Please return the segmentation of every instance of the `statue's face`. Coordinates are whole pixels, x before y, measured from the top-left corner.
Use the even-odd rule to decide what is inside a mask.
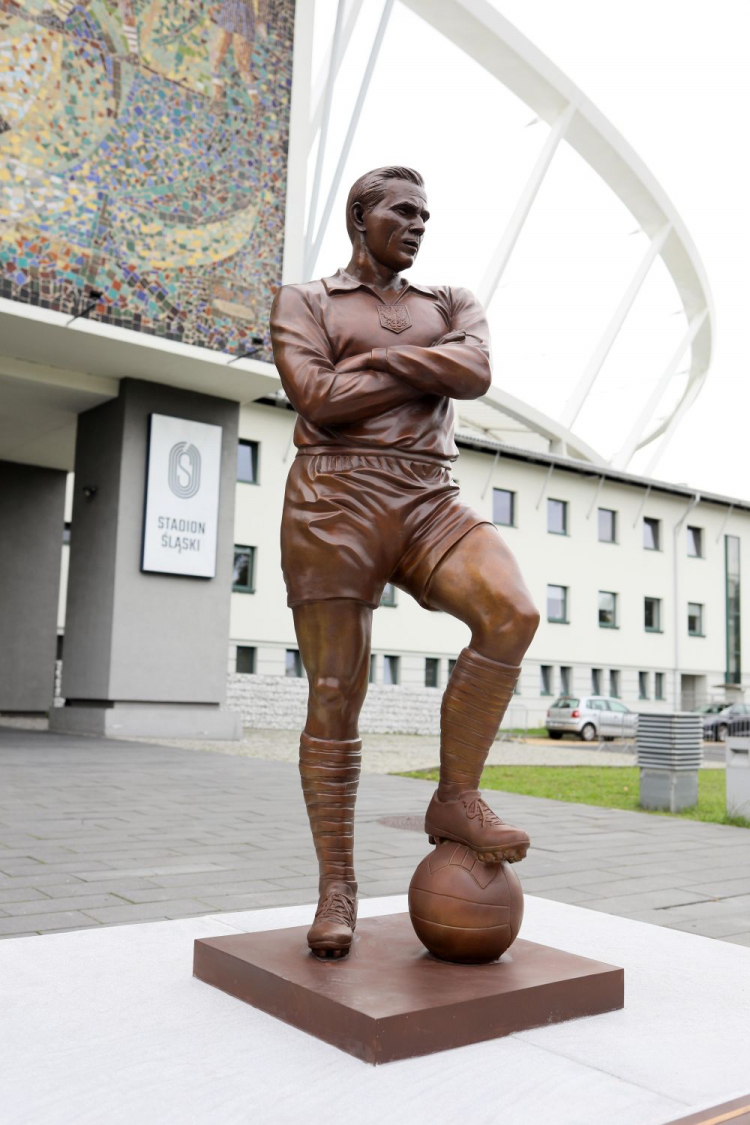
[[[419,186],[408,181],[388,180],[384,197],[367,213],[360,213],[358,225],[363,232],[368,249],[376,260],[396,272],[409,268],[415,262],[425,231],[425,225],[429,217],[425,193]]]

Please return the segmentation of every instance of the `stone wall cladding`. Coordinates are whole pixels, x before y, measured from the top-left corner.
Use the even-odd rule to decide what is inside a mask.
[[[226,707],[242,714],[243,726],[262,729],[302,730],[306,720],[307,679],[250,674],[229,674]],[[418,687],[370,684],[358,726],[362,733],[392,733],[438,735],[442,689]]]

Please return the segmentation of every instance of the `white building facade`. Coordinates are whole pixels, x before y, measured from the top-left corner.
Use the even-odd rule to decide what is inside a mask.
[[[699,496],[689,489],[645,480],[578,462],[459,438],[462,453],[454,471],[466,503],[495,523],[517,558],[542,619],[528,654],[508,722],[516,726],[542,727],[548,703],[560,693],[615,695],[633,709],[655,710],[697,706],[710,699],[733,698],[743,685],[741,650],[749,642],[738,622],[745,559],[741,541],[750,534],[750,505],[717,496]],[[255,481],[238,481],[235,512],[236,576],[231,613],[230,678],[238,672],[248,716],[253,716],[252,685],[273,677],[289,681],[303,676],[280,568],[278,537],[285,478],[295,451],[291,441],[295,414],[282,406],[258,403],[241,408],[239,474]],[[383,708],[394,708],[396,696],[439,697],[455,658],[468,639],[466,627],[444,614],[424,611],[405,592],[394,590],[374,616],[371,682],[409,691],[376,692]],[[277,690],[298,702],[302,685],[286,684]],[[406,729],[420,725],[400,716]],[[276,694],[279,707],[287,696]]]

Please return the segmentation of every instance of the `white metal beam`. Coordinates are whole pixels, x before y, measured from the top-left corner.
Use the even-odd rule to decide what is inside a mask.
[[[282,284],[303,281],[305,240],[305,220],[308,162],[311,144],[309,124],[309,96],[312,68],[312,52],[315,0],[307,0],[295,6],[295,18],[289,142],[287,161],[287,180]]]
[[[500,457],[500,449],[497,449],[491,465],[481,494],[481,498],[484,499]]]
[[[678,408],[669,420],[669,424],[665,429],[662,439],[647,466],[644,475],[648,476],[652,475],[656,465],[665,451],[674,433],[682,418],[693,402],[702,388],[702,382],[695,382],[689,392],[683,399]]]
[[[586,516],[587,521],[589,520],[597,503],[606,477],[602,475],[599,478],[595,493]]]
[[[325,93],[329,74],[333,68],[334,80],[337,76],[340,66],[349,44],[364,0],[353,0],[346,14],[341,34],[339,54],[337,59],[333,59],[332,42],[327,48],[323,64],[311,87],[310,103],[313,107],[309,122],[311,142],[320,127],[323,117]],[[300,6],[314,6],[315,0],[305,0]]]
[[[568,428],[572,427],[615,341],[655,259],[661,251],[671,230],[671,224],[666,224],[651,240],[648,248],[617,308],[590,359],[563,412],[561,423]]]
[[[674,375],[685,353],[692,343],[707,315],[706,309],[691,322],[670,359],[663,373],[643,407],[632,429],[620,451],[613,459],[613,464],[616,468],[625,469],[634,455],[646,427]]]
[[[332,179],[317,232],[313,233],[312,227],[313,215],[311,211],[309,239],[310,243],[309,253],[306,262],[306,279],[311,277],[329,221],[363,107],[391,13],[393,8],[394,0],[385,0],[384,6],[365,69],[335,171]]]
[[[346,0],[338,0],[334,31],[324,99],[323,109],[309,212],[306,228],[305,245],[305,281],[309,276],[307,269],[315,224],[326,149],[334,87],[341,55],[341,47]]]
[[[552,124],[550,131],[534,167],[502,236],[477,292],[478,300],[487,308],[496,290],[559,144],[566,132],[575,112],[575,107],[570,103]]]
[[[538,510],[546,493],[547,489],[555,467],[554,463],[550,463],[546,476],[535,507]]]

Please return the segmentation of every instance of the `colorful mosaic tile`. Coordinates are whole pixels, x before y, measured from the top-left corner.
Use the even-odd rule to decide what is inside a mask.
[[[0,0],[0,296],[75,315],[87,309],[92,319],[234,354],[254,350],[258,358],[270,358],[267,324],[269,306],[281,278],[294,12],[294,0],[186,0]]]

